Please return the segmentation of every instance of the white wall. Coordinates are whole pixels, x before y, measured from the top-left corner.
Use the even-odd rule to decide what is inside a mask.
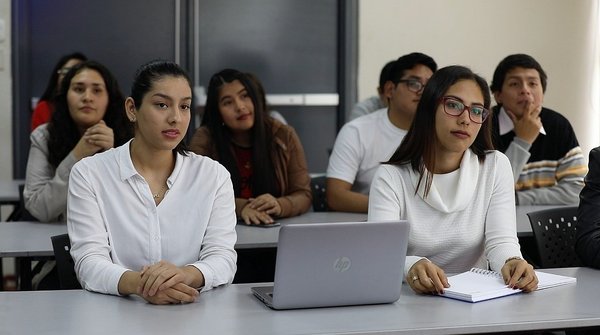
[[[432,56],[440,67],[455,64],[466,65],[484,77],[489,83],[496,66],[503,57],[515,53],[528,53],[541,63],[549,78],[544,105],[557,111],[567,117],[573,126],[586,156],[590,149],[600,144],[600,100],[598,70],[600,56],[598,52],[599,32],[599,0],[560,1],[552,0],[359,0],[359,65],[358,78],[359,98],[362,99],[374,94],[381,68],[386,62],[409,52],[420,51]]]
[[[12,179],[12,80],[10,68],[11,62],[11,40],[10,36],[11,16],[10,18],[11,9],[10,0],[0,0],[0,20],[3,21],[4,28],[3,39],[0,35],[0,112],[0,180]]]

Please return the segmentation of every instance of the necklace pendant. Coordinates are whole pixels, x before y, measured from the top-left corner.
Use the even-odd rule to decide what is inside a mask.
[[[162,192],[164,197],[164,193],[165,195],[167,189],[166,185],[163,185],[159,191],[155,194],[153,194],[153,198],[155,199],[159,199],[161,196],[161,194]]]

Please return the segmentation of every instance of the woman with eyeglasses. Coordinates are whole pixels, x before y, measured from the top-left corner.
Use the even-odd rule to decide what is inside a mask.
[[[260,97],[256,86],[246,74],[233,69],[224,69],[211,77],[208,87],[206,106],[201,127],[197,129],[190,143],[190,149],[195,153],[213,158],[225,166],[231,175],[235,193],[236,215],[247,224],[273,224],[276,218],[295,216],[304,213],[310,208],[312,197],[310,187],[310,177],[308,173],[303,148],[295,131],[290,127],[268,116],[263,101]]]
[[[54,100],[60,88],[60,83],[68,71],[74,66],[87,60],[87,57],[83,54],[79,52],[74,52],[61,57],[54,67],[44,92],[40,98],[32,114],[31,121],[31,132],[40,125],[46,123],[50,120],[51,115],[54,108]]]
[[[391,159],[379,168],[371,185],[368,216],[370,220],[390,220],[407,219],[411,227],[405,267],[405,280],[415,292],[437,294],[449,286],[446,273],[460,273],[476,267],[500,272],[508,286],[528,292],[536,290],[538,281],[532,266],[522,259],[516,232],[516,216],[512,170],[506,156],[492,148],[491,139],[490,96],[488,86],[484,80],[467,68],[460,66],[449,66],[436,72],[425,87],[412,126]]]

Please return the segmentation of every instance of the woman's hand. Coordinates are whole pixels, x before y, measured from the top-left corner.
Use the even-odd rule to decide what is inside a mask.
[[[161,305],[162,304],[177,304],[190,303],[194,302],[196,298],[199,294],[197,290],[187,285],[182,283],[178,283],[171,287],[161,291],[158,291],[155,295],[151,296],[147,295],[141,295],[145,300],[153,304]]]
[[[93,126],[87,129],[83,136],[89,143],[98,147],[102,150],[107,150],[114,147],[114,134],[112,129],[106,125],[106,123],[101,119],[100,122]]]
[[[99,123],[87,129],[74,148],[73,152],[77,160],[93,155],[99,151],[106,150],[114,146],[114,137],[113,130],[105,124],[105,123],[102,119]]]
[[[525,292],[531,292],[537,289],[538,283],[538,279],[532,266],[525,260],[518,258],[509,258],[501,270],[502,275],[505,283],[511,288],[520,289]]]
[[[249,225],[252,224],[270,224],[275,223],[271,216],[264,211],[260,211],[252,208],[249,203],[242,209],[240,217],[244,220],[245,224]]]
[[[282,211],[281,206],[275,197],[270,194],[266,193],[259,196],[253,199],[250,199],[247,206],[258,211],[262,211],[270,215],[275,217],[280,216]]]
[[[444,292],[444,288],[450,287],[446,275],[442,269],[427,259],[421,259],[412,266],[408,272],[406,281],[415,292],[425,294],[441,294]]]
[[[194,267],[188,266],[182,267],[178,267],[171,263],[164,261],[159,262],[149,266],[144,266],[140,274],[141,277],[138,288],[138,294],[144,297],[148,296],[150,297],[154,296],[158,293],[173,287],[178,286],[177,284],[184,284],[187,288],[183,290],[184,293],[191,294],[197,293],[197,290],[190,286],[194,283],[198,283],[200,278],[197,276],[202,276],[199,270]],[[202,282],[199,286],[203,286]]]

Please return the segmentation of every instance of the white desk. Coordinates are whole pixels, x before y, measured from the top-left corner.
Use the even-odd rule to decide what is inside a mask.
[[[26,182],[21,179],[17,180],[0,180],[0,204],[15,203],[19,201],[19,191],[18,189],[19,185],[23,184]]]
[[[0,222],[0,257],[45,256],[53,256],[50,240],[50,236],[66,233],[66,226],[62,224],[47,224],[31,222]],[[236,229],[238,237],[235,249],[264,248],[277,247],[279,228],[261,228],[237,224]],[[367,220],[367,214],[336,212],[309,212],[300,216],[279,220],[283,224],[327,222],[362,221]],[[557,206],[517,206],[517,229],[519,236],[531,236],[532,232],[526,213],[538,210],[556,207]]]
[[[22,178],[17,180],[0,180],[0,218],[2,218],[1,207],[5,205],[9,205],[14,206],[13,211],[17,210],[19,204],[20,198],[19,189],[19,185],[26,183]]]
[[[41,256],[53,256],[50,240],[50,236],[66,233],[66,226],[59,224],[49,224],[25,222],[0,222],[0,257]],[[261,228],[237,224],[236,229],[238,239],[235,249],[277,247],[279,228]],[[282,224],[353,221],[364,221],[368,218],[366,214],[338,212],[309,212],[300,216],[279,220]],[[517,206],[517,231],[520,236],[531,236],[532,233],[528,218],[526,214],[530,212],[557,207],[558,206]]]
[[[584,268],[547,270],[547,271],[579,277],[577,284],[554,288],[527,294],[520,294],[474,304],[439,297],[416,295],[404,284],[401,298],[393,304],[280,311],[270,310],[250,294],[251,284],[233,285],[203,293],[195,303],[186,305],[156,306],[148,304],[139,298],[110,296],[78,290],[64,291],[0,292],[0,323],[2,332],[9,334],[147,334],[315,334],[371,334],[384,332],[388,334],[459,334],[555,329],[596,326],[600,325],[600,310],[597,303],[600,299],[600,271]]]
[[[53,252],[50,237],[66,233],[67,229],[65,224],[55,223],[23,222],[0,222],[0,257],[20,257],[43,256],[53,256]],[[279,227],[269,228],[261,228],[237,224],[236,229],[238,238],[235,247],[237,249],[264,248],[277,247]],[[361,214],[337,212],[310,212],[300,216],[279,220],[283,224],[327,222],[358,221],[366,221],[366,214]]]
[[[263,248],[268,248],[277,247],[279,230],[279,227],[267,228],[254,227],[243,224],[236,225],[237,238],[236,249]],[[299,216],[277,220],[283,225],[299,223],[341,222],[358,221],[366,221],[368,214],[340,212],[308,212]]]
[[[24,222],[0,222],[0,257],[22,257],[45,256],[53,256],[53,251],[50,236],[63,234],[67,232],[66,224],[54,223]]]

